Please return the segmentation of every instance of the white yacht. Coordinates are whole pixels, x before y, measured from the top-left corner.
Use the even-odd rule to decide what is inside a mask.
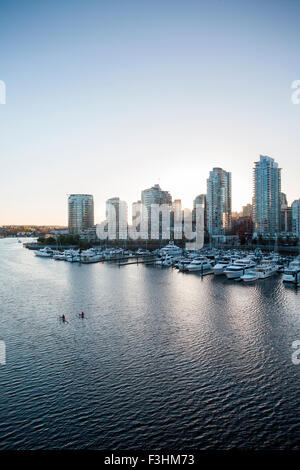
[[[278,265],[273,262],[272,260],[269,260],[265,259],[267,260],[262,260],[260,264],[254,270],[258,273],[259,279],[264,279],[276,274],[278,270]]]
[[[158,252],[158,254],[162,256],[169,255],[175,255],[180,256],[182,253],[182,249],[179,247],[175,245],[173,241],[170,241],[165,247],[161,248]]]
[[[157,265],[169,267],[174,265],[174,264],[177,260],[177,258],[173,256],[170,255],[166,255],[156,260],[155,263]]]
[[[242,275],[240,279],[244,281],[245,282],[253,282],[259,279],[259,273],[255,271],[249,271]]]
[[[300,285],[300,256],[296,257],[292,262],[291,261],[288,267],[284,269],[283,282],[294,283],[292,284]]]
[[[223,260],[218,260],[214,267],[212,268],[215,275],[220,275],[224,274],[224,270],[233,262],[231,259],[221,259]]]
[[[186,270],[190,272],[196,271],[200,271],[207,270],[212,268],[212,266],[208,259],[204,257],[201,257],[194,259],[186,266]]]
[[[53,250],[50,248],[47,247],[42,249],[34,251],[35,255],[39,257],[49,258],[53,256]]]
[[[139,256],[149,255],[150,253],[150,251],[145,249],[140,248],[134,253]]]
[[[66,259],[66,261],[73,263],[75,262],[79,262],[80,260],[80,256],[78,255],[70,255],[72,256],[68,256]]]
[[[177,265],[178,268],[180,272],[184,272],[187,271],[187,266],[189,266],[191,264],[192,260],[187,258],[183,260],[180,260]]]
[[[168,267],[172,266],[175,262],[176,259],[172,256],[168,256],[164,259],[163,264],[163,266],[167,266]]]
[[[232,264],[225,268],[224,273],[228,279],[234,279],[239,278],[244,275],[247,271],[252,270],[257,265],[254,261],[247,258],[237,260]]]
[[[81,253],[79,261],[84,264],[96,263],[101,261],[103,258],[102,254],[92,253]]]
[[[74,250],[68,249],[70,250],[65,250],[61,252],[55,252],[53,255],[53,259],[61,261],[71,260],[69,259],[71,258],[78,255],[78,252]]]
[[[123,257],[123,250],[121,249],[115,248],[117,249],[110,248],[112,249],[106,249],[103,253],[104,258],[108,260],[113,259],[118,259]]]
[[[57,254],[56,254],[52,257],[56,260],[66,260],[66,256],[64,252],[62,252]]]
[[[80,260],[80,255],[78,250],[68,250],[68,252],[66,252],[66,256],[65,260],[69,262],[79,262]]]

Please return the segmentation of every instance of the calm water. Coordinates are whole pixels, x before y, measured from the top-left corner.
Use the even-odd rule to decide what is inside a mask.
[[[300,448],[300,366],[293,365],[291,359],[291,343],[300,337],[300,292],[293,288],[285,288],[279,278],[262,281],[254,285],[243,285],[221,278],[180,273],[176,270],[132,265],[119,268],[108,264],[82,265],[37,258],[14,239],[0,240],[0,338],[7,343],[7,365],[0,368],[0,449],[69,449],[73,448],[128,449],[197,448],[201,449],[252,448]],[[70,324],[61,324],[58,318],[64,312]],[[83,309],[88,318],[84,321],[77,316]]]

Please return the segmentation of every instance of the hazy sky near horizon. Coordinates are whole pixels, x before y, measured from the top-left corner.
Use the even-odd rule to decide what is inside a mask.
[[[261,154],[273,156],[282,168],[282,190],[287,193],[289,203],[300,197],[300,106],[291,103],[291,83],[300,78],[300,1],[296,0],[179,0],[124,1],[112,0],[0,1],[0,77],[7,86],[6,104],[0,106],[0,224],[67,224],[67,193],[89,193],[94,195],[96,223],[103,219],[106,199],[116,195],[130,203],[140,198],[140,191],[158,182],[162,188],[170,191],[174,199],[181,198],[185,207],[191,207],[195,195],[206,192],[206,180],[211,169],[217,165],[232,173],[233,210],[238,210],[252,199],[252,165]]]

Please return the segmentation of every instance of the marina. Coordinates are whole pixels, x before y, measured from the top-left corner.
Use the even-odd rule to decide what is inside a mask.
[[[202,276],[210,274],[217,276],[225,276],[229,280],[249,282],[266,279],[274,275],[283,273],[283,282],[300,286],[300,255],[295,257],[286,255],[282,256],[275,252],[264,253],[259,249],[252,251],[246,251],[242,249],[229,249],[205,248],[195,251],[186,250],[176,246],[172,241],[161,248],[153,251],[139,249],[135,251],[118,248],[104,248],[96,247],[85,250],[76,249],[60,250],[47,247],[35,250],[34,255],[41,258],[51,258],[57,261],[65,261],[73,263],[91,264],[103,262],[116,263],[119,267],[137,264],[152,265],[161,268],[174,268],[185,273],[197,272]]]
[[[282,274],[277,274],[260,281],[247,283],[228,280],[225,275],[202,275],[199,271],[191,273],[174,268],[139,263],[118,268],[118,259],[88,264],[55,260],[36,256],[13,239],[0,240],[0,271],[0,339],[6,341],[7,357],[6,366],[0,368],[0,391],[2,398],[0,405],[0,449],[73,449],[77,448],[94,449],[192,448],[211,449],[299,449],[299,389],[300,369],[291,362],[292,342],[299,338],[300,324],[299,310],[300,304],[299,290],[282,282]],[[83,320],[80,315],[81,311],[87,317]]]

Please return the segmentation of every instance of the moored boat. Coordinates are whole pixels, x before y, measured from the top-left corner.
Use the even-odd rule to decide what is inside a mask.
[[[186,269],[188,272],[201,271],[207,270],[212,268],[212,266],[208,259],[204,257],[199,257],[201,258],[196,258],[191,261],[191,263],[186,266]]]
[[[53,256],[53,250],[50,248],[47,247],[39,250],[35,250],[34,254],[38,257],[49,258]]]
[[[259,279],[259,274],[255,271],[251,271],[247,272],[239,278],[243,281],[246,282],[253,282]]]
[[[232,264],[227,267],[224,271],[224,273],[228,279],[234,279],[239,278],[244,275],[247,271],[252,270],[256,265],[256,263],[252,260],[248,258],[244,258],[244,259],[237,260]]]

